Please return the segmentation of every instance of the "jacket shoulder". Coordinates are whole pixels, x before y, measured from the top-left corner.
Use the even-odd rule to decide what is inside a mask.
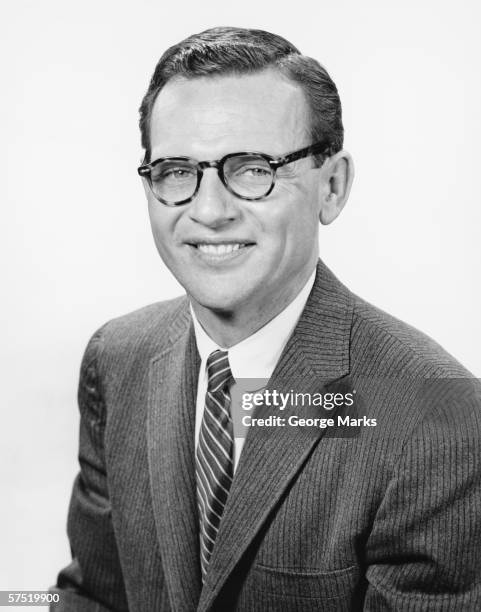
[[[191,321],[187,296],[182,296],[169,300],[151,304],[111,320],[98,329],[91,338],[87,352],[93,352],[89,347],[95,346],[97,355],[101,354],[107,366],[122,362],[128,364],[135,360],[149,361],[153,357],[172,346],[188,327]]]
[[[351,334],[351,367],[363,371],[366,375],[381,376],[416,376],[424,378],[457,378],[474,377],[471,373],[433,339],[421,331],[374,306],[353,294],[353,316]]]

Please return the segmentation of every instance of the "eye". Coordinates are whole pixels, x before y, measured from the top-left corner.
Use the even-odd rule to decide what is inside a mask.
[[[159,167],[155,168],[152,174],[152,180],[159,182],[167,182],[171,183],[189,181],[197,177],[196,169],[186,165],[161,164]]]
[[[165,170],[162,174],[162,178],[181,179],[183,179],[191,176],[195,173],[190,169],[180,168],[170,168],[172,169]]]
[[[264,181],[268,179],[272,176],[272,172],[270,166],[267,165],[264,160],[254,159],[232,159],[229,167],[226,169],[229,176],[234,179],[244,181]]]
[[[270,175],[271,173],[270,169],[262,166],[246,166],[240,169],[240,173],[248,176],[257,177],[264,177]]]

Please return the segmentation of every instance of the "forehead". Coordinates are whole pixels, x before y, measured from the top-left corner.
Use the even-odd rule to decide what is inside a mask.
[[[153,107],[150,126],[152,157],[167,155],[188,155],[193,157],[207,159],[237,151],[256,150],[274,155],[285,153],[310,143],[308,133],[308,109],[304,94],[300,87],[272,69],[248,75],[228,75],[201,77],[192,79],[178,78],[169,81],[158,95]]]

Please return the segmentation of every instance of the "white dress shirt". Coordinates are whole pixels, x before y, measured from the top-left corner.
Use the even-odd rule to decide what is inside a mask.
[[[274,318],[255,333],[228,349],[220,347],[209,337],[199,322],[191,306],[192,315],[197,347],[201,358],[196,403],[195,432],[195,447],[197,444],[204,410],[207,387],[206,361],[209,355],[216,350],[228,351],[228,358],[234,379],[270,379],[276,365],[287,342],[295,327],[304,308],[314,283],[316,272],[315,267],[313,272],[304,286],[292,302]],[[234,431],[234,471],[236,470],[245,438],[236,436]]]

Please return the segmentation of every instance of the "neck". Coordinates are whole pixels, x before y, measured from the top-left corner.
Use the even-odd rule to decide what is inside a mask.
[[[312,270],[296,278],[296,283],[286,288],[282,293],[269,296],[264,295],[261,303],[251,303],[229,311],[217,311],[203,306],[191,297],[192,307],[199,322],[207,334],[218,346],[227,349],[235,345],[256,332],[273,319],[287,307],[297,296],[304,286],[311,274]]]

